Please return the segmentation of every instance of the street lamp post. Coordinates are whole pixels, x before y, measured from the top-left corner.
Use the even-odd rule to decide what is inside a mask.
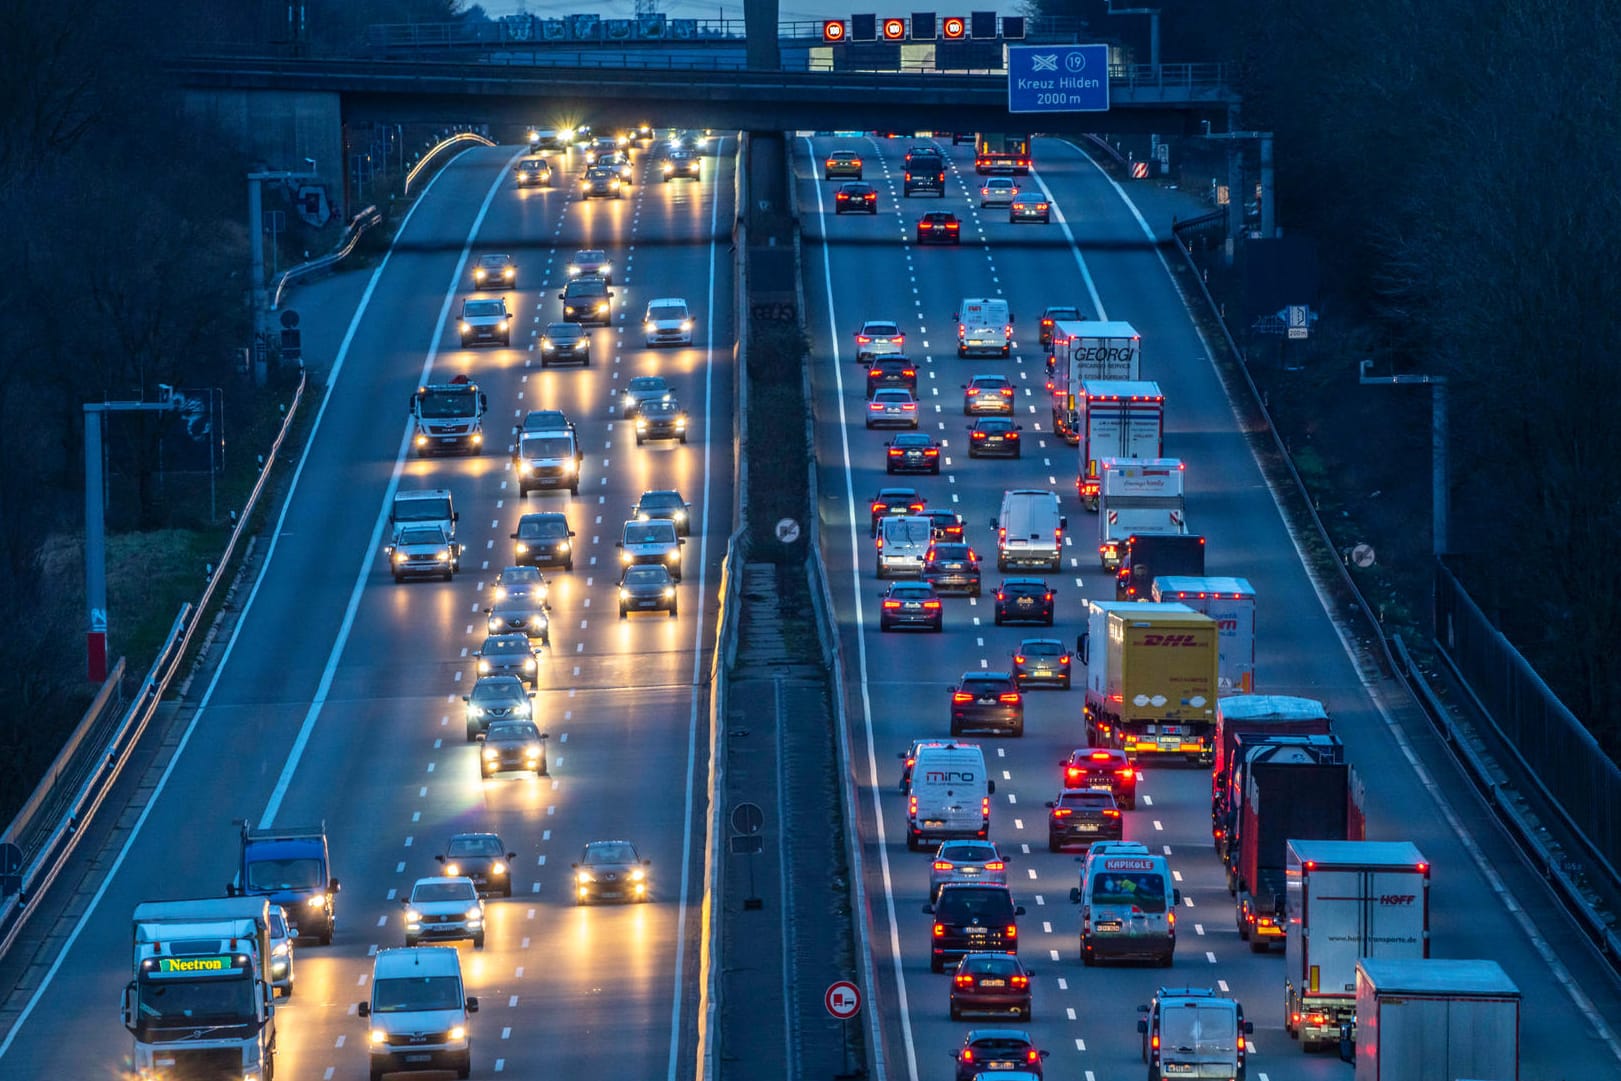
[[[1432,393],[1432,527],[1433,553],[1438,559],[1446,554],[1448,547],[1448,523],[1449,519],[1447,381],[1445,377],[1416,374],[1405,374],[1380,377],[1367,375],[1373,361],[1365,358],[1359,364],[1359,382],[1363,385],[1429,385]]]
[[[88,403],[84,404],[85,420],[85,499],[86,521],[85,559],[86,593],[88,612],[87,645],[87,668],[89,681],[103,683],[107,674],[107,632],[108,628],[105,553],[105,513],[103,483],[103,438],[106,413],[131,412],[158,412],[178,410],[183,402],[168,385],[159,384],[160,400],[156,402],[131,401]]]

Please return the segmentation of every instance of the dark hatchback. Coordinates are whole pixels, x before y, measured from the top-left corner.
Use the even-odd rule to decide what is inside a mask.
[[[969,427],[969,448],[968,453],[970,458],[987,457],[1022,458],[1021,426],[1008,417],[982,417]]]
[[[954,592],[976,597],[981,594],[981,574],[979,557],[969,544],[959,542],[933,543],[924,556],[922,577],[942,593]]]
[[[950,995],[950,1020],[959,1021],[968,1013],[1009,1015],[1028,1022],[1032,1015],[1032,997],[1030,973],[1016,955],[992,954],[968,954],[960,960],[954,973]]]
[[[926,582],[894,582],[880,598],[880,632],[902,627],[920,627],[937,633],[943,630],[943,605],[934,587]]]
[[[1096,841],[1123,841],[1124,826],[1123,818],[1112,793],[1098,789],[1065,789],[1054,801],[1048,801],[1049,851],[1058,852],[1069,847],[1088,847]]]
[[[1007,732],[1011,736],[1022,736],[1024,728],[1023,696],[1009,673],[972,671],[964,674],[952,689],[950,707],[950,735],[955,737],[972,730]]]
[[[866,379],[866,391],[869,398],[877,389],[900,388],[916,392],[918,379],[916,366],[908,357],[898,354],[885,354],[870,359]]]
[[[997,587],[994,609],[994,621],[996,625],[1020,622],[1034,622],[1052,626],[1054,622],[1054,592],[1044,580],[1037,578],[1020,577],[1006,579]]]

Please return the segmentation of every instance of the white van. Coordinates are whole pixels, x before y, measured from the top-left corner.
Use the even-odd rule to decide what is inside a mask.
[[[1181,902],[1180,891],[1175,888],[1167,859],[1161,854],[1115,850],[1085,861],[1081,886],[1071,891],[1071,902],[1081,904],[1080,952],[1084,966],[1093,966],[1098,959],[1151,960],[1166,968],[1172,964],[1176,935],[1176,908]]]
[[[1050,490],[1005,490],[999,517],[991,521],[991,527],[997,530],[997,568],[1004,571],[1014,567],[1029,566],[1056,571],[1060,569],[1063,535],[1067,527],[1067,519],[1061,512],[1058,496]]]
[[[932,520],[923,516],[898,516],[881,519],[879,535],[876,540],[877,554],[877,577],[881,579],[900,576],[916,577],[921,576],[924,557],[930,545],[932,536]]]
[[[1001,298],[963,298],[953,316],[957,324],[958,343],[957,352],[959,357],[982,355],[1009,357],[1011,351],[1013,318],[1006,300]]]
[[[910,850],[917,851],[940,840],[965,838],[988,839],[991,797],[996,785],[989,778],[981,748],[977,745],[949,741],[938,745],[926,744],[918,747],[912,771],[907,807],[907,843]]]
[[[374,1080],[389,1072],[454,1070],[460,1078],[471,1073],[469,1014],[478,1012],[477,998],[465,996],[458,952],[454,947],[410,947],[381,949],[375,954],[370,998],[358,1004],[358,1015],[369,1022],[370,1075]],[[423,1034],[432,1034],[422,1043]]]

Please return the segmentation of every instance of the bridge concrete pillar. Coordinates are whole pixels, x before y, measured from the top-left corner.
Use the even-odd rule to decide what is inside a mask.
[[[781,59],[778,40],[779,0],[744,0],[747,67],[751,70],[781,70]]]
[[[779,131],[750,133],[748,160],[743,164],[747,171],[749,205],[746,209],[749,241],[747,278],[751,318],[791,323],[799,320],[797,278],[798,272],[794,247],[795,225],[789,187],[788,136]]]

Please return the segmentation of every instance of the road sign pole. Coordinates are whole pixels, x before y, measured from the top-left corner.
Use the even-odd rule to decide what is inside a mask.
[[[849,1077],[851,1072],[850,1059],[850,1049],[849,1020],[843,1020],[841,1024],[841,1041],[843,1053],[843,1077]]]

